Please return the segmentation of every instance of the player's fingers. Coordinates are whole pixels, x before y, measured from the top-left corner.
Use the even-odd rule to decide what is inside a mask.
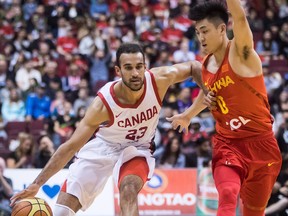
[[[10,201],[10,205],[11,207],[15,205],[13,204],[17,203],[15,202],[21,198],[18,194],[15,195],[10,198],[11,203]]]
[[[189,126],[185,127],[185,134],[188,134],[188,127]]]
[[[173,122],[173,117],[166,117],[166,120],[171,122],[172,120]]]

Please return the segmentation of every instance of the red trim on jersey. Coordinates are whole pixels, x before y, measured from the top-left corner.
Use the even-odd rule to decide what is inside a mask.
[[[147,70],[151,76],[152,85],[153,85],[154,92],[158,101],[159,105],[162,106],[162,102],[160,98],[156,83],[154,75],[151,71]]]
[[[110,120],[108,125],[107,126],[107,127],[111,126],[114,122],[114,116],[112,111],[109,105],[101,92],[97,92],[99,93],[97,94],[102,101],[105,106],[107,109],[109,114]]]
[[[144,91],[140,98],[137,102],[136,104],[122,104],[118,99],[116,95],[114,89],[114,84],[115,86],[116,82],[113,83],[110,88],[110,92],[112,96],[112,97],[117,105],[122,108],[138,108],[138,107],[142,102],[146,94],[147,85],[146,82],[146,77],[144,80]]]
[[[67,179],[66,179],[63,184],[61,188],[61,191],[66,192],[67,190]]]

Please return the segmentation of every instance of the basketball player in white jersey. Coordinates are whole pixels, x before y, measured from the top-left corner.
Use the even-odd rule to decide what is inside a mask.
[[[120,207],[122,216],[138,216],[137,196],[144,184],[152,175],[155,163],[149,148],[154,136],[157,125],[163,97],[170,85],[183,81],[192,76],[199,86],[203,87],[201,83],[201,64],[196,61],[155,68],[148,71],[145,67],[145,56],[139,44],[122,44],[116,53],[116,72],[122,79],[107,83],[99,92],[71,138],[59,147],[43,170],[29,187],[15,195],[11,199],[11,206],[19,199],[35,196],[41,186],[52,176],[62,169],[77,151],[77,160],[69,168],[69,174],[60,192],[54,211],[54,216],[74,216],[79,209],[85,210],[91,205],[95,198],[103,189],[108,179],[112,174],[120,192]],[[96,137],[87,142],[94,133]]]

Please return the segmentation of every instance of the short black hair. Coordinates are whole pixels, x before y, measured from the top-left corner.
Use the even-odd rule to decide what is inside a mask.
[[[120,56],[124,53],[141,53],[143,55],[143,59],[145,63],[145,57],[144,52],[141,46],[137,43],[124,43],[122,44],[121,44],[116,53],[116,65],[120,67]]]
[[[190,9],[189,16],[190,19],[195,21],[199,21],[207,18],[208,20],[213,22],[213,20],[215,25],[218,19],[220,19],[222,21],[227,25],[228,24],[229,16],[226,4],[218,0],[214,0],[210,1],[206,1],[202,3],[198,4]]]

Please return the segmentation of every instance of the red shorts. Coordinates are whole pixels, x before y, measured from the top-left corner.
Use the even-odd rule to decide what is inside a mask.
[[[266,134],[262,134],[260,137],[255,137],[247,139],[227,139],[215,134],[213,138],[213,151],[212,168],[214,173],[215,168],[222,165],[235,167],[239,174],[241,182],[240,196],[245,206],[252,208],[257,208],[257,209],[265,207],[270,197],[272,189],[280,170],[282,163],[282,157],[276,140],[272,131]]]
[[[118,184],[118,188],[120,188],[120,185],[124,177],[128,175],[136,175],[140,177],[142,180],[144,185],[148,179],[149,168],[145,157],[136,157],[132,159],[123,164],[120,169],[119,179]]]

